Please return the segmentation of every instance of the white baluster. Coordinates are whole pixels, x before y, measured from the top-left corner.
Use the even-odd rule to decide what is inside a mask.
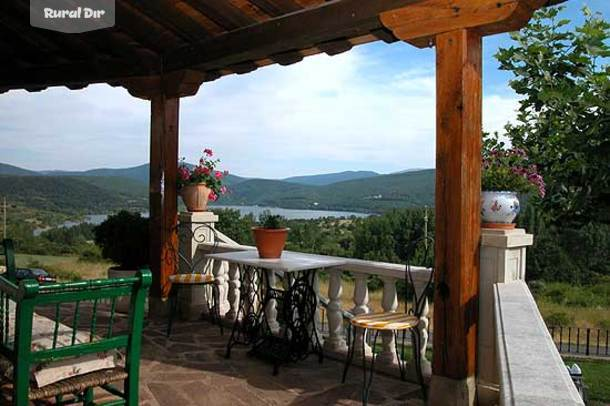
[[[427,358],[426,352],[428,341],[429,333],[428,335],[429,321],[429,305],[427,296],[424,300],[424,305],[418,328],[420,339],[420,345],[421,343],[420,352],[421,367],[424,376],[431,376],[431,362]]]
[[[382,307],[384,312],[395,312],[398,307],[397,293],[396,290],[396,279],[389,277],[382,277],[383,286]],[[387,364],[393,364],[397,362],[395,347],[394,331],[384,331],[381,333],[382,341],[382,350],[378,357],[379,362]]]
[[[319,302],[320,292],[320,285],[318,272],[315,272],[313,276],[313,287],[315,294],[315,300],[316,304],[314,318],[314,328],[316,329],[316,333],[319,341],[322,346],[324,342],[324,338],[321,331],[322,323],[320,308]]]
[[[354,300],[355,307],[351,310],[352,314],[357,315],[371,312],[368,306],[369,299],[368,288],[367,284],[368,276],[369,275],[356,273],[354,275],[355,281]],[[364,331],[360,328],[356,328],[356,337],[355,342],[351,344],[355,346],[355,354],[362,354],[362,344],[366,337],[364,337]],[[365,343],[365,355],[371,355],[371,349],[369,345]]]
[[[278,333],[280,328],[279,324],[277,320],[277,304],[275,299],[271,299],[267,304],[265,310],[265,314],[268,325],[270,329],[273,333]],[[276,275],[274,270],[265,270],[266,276],[268,280],[268,283],[271,288],[274,288],[276,283]]]
[[[344,335],[343,322],[343,316],[341,304],[342,286],[342,271],[337,269],[332,269],[328,271],[330,275],[328,291],[329,303],[327,309],[327,317],[329,328],[329,334],[325,341],[324,346],[325,349],[331,351],[346,351],[347,347]]]
[[[228,299],[230,308],[225,317],[233,321],[236,317],[239,304],[240,294],[240,287],[241,285],[239,267],[234,263],[230,263],[228,271],[229,280]]]
[[[229,304],[227,299],[228,291],[228,282],[227,267],[225,261],[215,260],[214,259],[212,267],[212,273],[214,276],[214,282],[218,287],[218,295],[220,296],[214,299],[219,307],[219,312],[221,316],[227,313],[229,309]]]

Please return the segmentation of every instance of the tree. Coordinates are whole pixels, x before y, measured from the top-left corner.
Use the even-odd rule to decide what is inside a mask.
[[[554,221],[579,225],[595,220],[610,223],[610,117],[609,112],[610,84],[609,79],[610,67],[605,63],[610,55],[609,40],[610,26],[601,15],[591,13],[587,8],[583,9],[585,20],[583,24],[573,30],[568,29],[569,20],[557,18],[563,8],[546,8],[537,12],[530,24],[520,31],[510,35],[517,44],[500,50],[496,55],[501,69],[511,71],[515,76],[509,85],[522,97],[516,123],[506,125],[507,135],[514,147],[526,149],[532,161],[536,162],[547,186],[547,196],[540,203]]]

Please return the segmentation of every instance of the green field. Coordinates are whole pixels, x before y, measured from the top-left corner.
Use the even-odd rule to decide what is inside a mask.
[[[565,357],[564,360],[567,364],[577,363],[580,367],[583,373],[583,378],[588,391],[589,400],[591,401],[590,405],[600,406],[610,404],[610,360],[588,360]]]

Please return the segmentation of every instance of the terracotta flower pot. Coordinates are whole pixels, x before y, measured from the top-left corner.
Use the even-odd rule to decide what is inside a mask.
[[[510,229],[515,228],[514,221],[520,210],[520,204],[516,192],[504,191],[483,191],[481,195],[481,209],[482,227],[487,228]]]
[[[189,212],[199,212],[206,211],[211,190],[204,184],[193,184],[183,186],[181,190],[181,196],[183,201]]]
[[[289,229],[288,228],[278,229],[268,229],[257,227],[252,228],[256,246],[260,257],[261,258],[280,258],[286,242]]]

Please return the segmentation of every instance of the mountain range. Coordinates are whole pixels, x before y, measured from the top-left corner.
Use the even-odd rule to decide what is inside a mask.
[[[370,171],[352,171],[275,179],[260,179],[229,175],[226,180],[230,190],[218,203],[226,205],[254,205],[302,209],[341,210],[372,212],[380,212],[391,208],[432,205],[434,198],[434,169],[403,171],[391,174],[381,174]],[[0,194],[23,205],[54,210],[88,212],[92,213],[120,208],[145,208],[147,204],[148,182],[148,164],[126,168],[103,168],[84,171],[33,171],[6,164],[0,163]]]

